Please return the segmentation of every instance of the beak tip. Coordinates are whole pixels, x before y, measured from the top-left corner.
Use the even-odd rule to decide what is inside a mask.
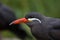
[[[8,24],[10,25],[14,24],[12,23]]]

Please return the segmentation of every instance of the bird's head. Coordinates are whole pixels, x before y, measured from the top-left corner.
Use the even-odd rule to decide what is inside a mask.
[[[31,19],[34,18],[41,20],[45,17],[40,13],[36,12],[32,12],[30,13],[29,13],[24,17],[28,19],[31,18]]]
[[[25,16],[25,18],[18,19],[14,21],[11,23],[10,24],[10,25],[13,24],[25,23],[33,24],[34,23],[38,23],[36,22],[41,23],[41,20],[45,17],[43,15],[36,12],[32,12],[28,14]]]

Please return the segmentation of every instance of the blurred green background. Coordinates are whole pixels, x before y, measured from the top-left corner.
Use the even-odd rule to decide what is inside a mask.
[[[59,18],[60,18],[60,0],[1,0],[2,3],[12,8],[16,14],[17,18],[19,18],[23,17],[29,12],[39,12],[45,15],[46,16],[54,17]],[[11,37],[15,37],[15,35],[11,33],[9,33],[6,31],[4,31],[3,34],[4,37]],[[33,38],[34,37],[30,34],[32,33],[30,32],[26,30],[27,34],[29,32],[30,36],[28,37]],[[31,30],[27,27],[26,26],[25,29],[28,28],[28,30]],[[25,24],[24,23],[24,25],[25,25]],[[24,27],[23,26],[23,28],[24,28]],[[7,34],[9,35],[6,35]],[[12,36],[12,35],[13,35],[14,36]],[[31,37],[31,36],[32,36],[33,37]]]

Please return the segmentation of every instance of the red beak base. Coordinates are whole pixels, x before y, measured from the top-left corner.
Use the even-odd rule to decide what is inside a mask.
[[[10,23],[9,25],[16,24],[23,23],[27,23],[29,21],[25,18],[20,18],[22,19],[18,19]]]

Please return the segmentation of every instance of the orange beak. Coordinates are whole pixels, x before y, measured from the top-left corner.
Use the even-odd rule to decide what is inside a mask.
[[[23,23],[27,23],[29,21],[25,18],[20,18],[22,19],[18,19],[10,23],[9,25],[16,24]]]

